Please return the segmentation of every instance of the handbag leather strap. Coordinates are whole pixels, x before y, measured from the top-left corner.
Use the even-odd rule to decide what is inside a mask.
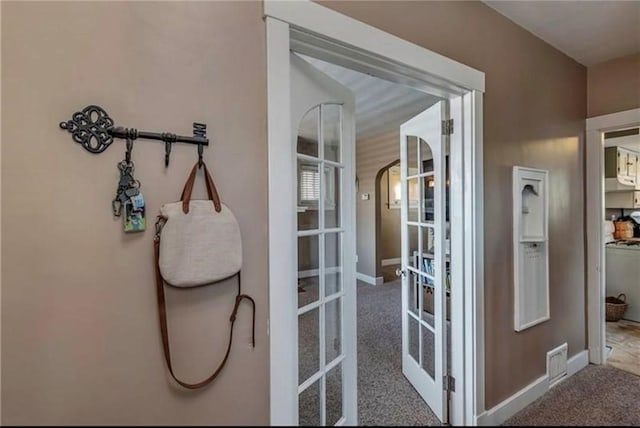
[[[170,347],[167,323],[165,295],[164,292],[164,281],[161,275],[159,264],[160,235],[158,229],[154,242],[155,266],[157,293],[157,300],[161,333],[165,360],[169,371],[174,380],[183,387],[190,389],[199,389],[211,383],[218,375],[226,363],[229,356],[232,344],[233,334],[233,329],[240,303],[244,299],[249,300],[252,305],[253,311],[252,344],[255,349],[255,300],[246,294],[241,294],[241,281],[240,272],[238,272],[238,292],[236,296],[233,310],[230,317],[230,328],[229,339],[225,355],[218,367],[209,377],[202,381],[197,383],[187,383],[177,378],[174,372],[171,361]]]
[[[189,204],[194,185],[196,174],[200,164],[198,161],[194,166],[186,182],[181,195],[181,199],[183,206],[183,211],[186,215],[189,211]],[[209,199],[213,201],[216,212],[221,212],[221,205],[219,196],[212,178],[207,168],[206,164],[203,162],[207,191]]]

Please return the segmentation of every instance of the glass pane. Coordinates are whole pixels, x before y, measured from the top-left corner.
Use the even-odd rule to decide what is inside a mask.
[[[308,236],[298,237],[298,281],[297,285],[298,305],[299,308],[313,302],[318,300],[319,296],[319,237],[316,235]]]
[[[298,181],[297,230],[313,230],[319,228],[319,219],[318,210],[320,194],[320,178],[318,173],[319,169],[318,164],[298,159],[297,163],[298,167]]]
[[[341,136],[341,112],[342,106],[335,104],[327,104],[322,106],[322,120],[324,144],[324,159],[337,162],[340,162]]]
[[[342,367],[340,363],[327,374],[326,383],[326,425],[333,426],[342,418],[343,413],[342,384]]]
[[[421,319],[433,327],[435,326],[434,319],[434,294],[433,289],[429,287],[423,286],[423,292],[422,296],[423,300],[423,309]]]
[[[417,149],[418,147],[417,142],[417,138],[413,136],[407,136],[407,164],[405,165],[407,178],[409,176],[417,175],[419,171],[418,170],[418,153]]]
[[[433,258],[435,251],[435,244],[434,233],[435,229],[433,227],[423,226],[421,227],[422,239],[422,253],[423,257]],[[434,273],[431,265],[427,264],[427,262],[423,260],[422,270],[428,274],[433,275]]]
[[[422,208],[423,206],[423,214],[422,221],[430,223],[434,222],[435,217],[434,216],[435,211],[434,209],[435,205],[435,201],[434,197],[435,193],[435,176],[432,176],[423,178],[423,190],[424,194]]]
[[[429,374],[431,378],[434,378],[435,368],[435,364],[434,353],[435,355],[434,346],[435,341],[434,334],[426,327],[422,325],[420,326],[422,333],[422,359],[423,357],[422,365],[423,369]]]
[[[419,291],[418,276],[414,273],[409,270],[408,277],[408,285],[409,283],[408,291],[408,307],[409,311],[413,313],[417,316],[419,316],[419,298],[418,289]]]
[[[325,222],[325,228],[333,228],[340,227],[340,192],[342,169],[325,165],[324,170],[324,184],[325,204],[324,208]]]
[[[433,326],[434,324],[434,307],[433,292],[435,284],[433,278],[435,274],[434,263],[434,228],[430,227],[421,227],[422,241],[421,239],[422,251],[422,257],[420,270],[426,274],[422,276],[421,284],[423,285],[423,302],[421,318]]]
[[[407,256],[408,254],[408,265],[416,269],[420,268],[419,267],[419,263],[418,256],[419,258],[418,237],[418,226],[407,225],[408,241]]]
[[[407,314],[408,320],[408,344],[409,354],[419,365],[419,324],[417,320],[411,316]]]
[[[445,218],[447,225],[450,220],[449,212],[450,208],[450,188],[451,184],[450,179],[450,159],[448,153],[445,159],[445,177],[446,181],[445,188]],[[447,230],[447,238],[449,237],[448,232],[448,227]]]
[[[341,249],[342,241],[342,233],[328,233],[324,235],[325,237],[325,297],[341,291],[342,287],[342,253]]]
[[[305,115],[300,123],[298,130],[297,145],[297,153],[317,157],[318,155],[318,133],[319,129],[318,125],[319,121],[319,105],[311,110]]]
[[[320,382],[317,381],[299,395],[299,426],[320,426]]]
[[[320,362],[319,329],[319,310],[316,308],[303,314],[298,317],[298,350],[299,380],[300,385],[319,370]]]
[[[433,172],[433,154],[430,145],[424,140],[419,138],[420,144],[420,155],[421,159],[420,166],[420,173]]]
[[[341,333],[342,297],[328,302],[325,306],[325,317],[326,323],[325,328],[326,340],[325,344],[326,348],[326,364],[330,363],[341,354]]]
[[[407,180],[408,194],[409,194],[408,217],[408,221],[418,222],[419,220],[418,210],[419,184],[419,178],[415,178]]]

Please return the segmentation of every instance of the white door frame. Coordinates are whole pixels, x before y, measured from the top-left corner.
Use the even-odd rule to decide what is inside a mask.
[[[589,361],[594,364],[602,364],[606,363],[605,302],[605,250],[603,234],[603,222],[605,218],[604,195],[604,132],[615,129],[640,125],[640,108],[615,113],[586,119],[586,234],[587,256],[587,304]]]
[[[270,349],[270,419],[272,425],[297,425],[297,341],[295,292],[296,253],[295,231],[291,227],[296,224],[295,210],[291,206],[295,192],[295,177],[288,173],[294,155],[291,143],[289,52],[293,50],[409,86],[421,91],[451,99],[453,108],[462,109],[462,123],[455,123],[451,143],[458,142],[463,151],[463,164],[459,174],[463,182],[464,242],[464,258],[460,273],[464,278],[464,289],[452,303],[452,350],[463,350],[452,355],[452,374],[456,379],[456,392],[452,393],[452,408],[451,423],[458,425],[475,425],[477,416],[484,411],[483,193],[482,134],[482,98],[484,90],[484,73],[310,1],[289,2],[264,0],[264,10],[266,23],[267,49],[269,208],[269,321]]]

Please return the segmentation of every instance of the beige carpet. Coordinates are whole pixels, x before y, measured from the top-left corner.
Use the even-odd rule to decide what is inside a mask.
[[[610,366],[600,366],[590,365],[554,387],[542,397],[507,421],[502,425],[519,426],[545,425],[562,426],[635,426],[640,425],[640,377]]]

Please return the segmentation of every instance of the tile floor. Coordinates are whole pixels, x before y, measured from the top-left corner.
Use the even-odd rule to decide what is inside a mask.
[[[607,360],[607,364],[634,374],[640,376],[640,323],[635,322],[622,319],[616,322],[606,322],[606,344],[611,347],[611,351]]]

